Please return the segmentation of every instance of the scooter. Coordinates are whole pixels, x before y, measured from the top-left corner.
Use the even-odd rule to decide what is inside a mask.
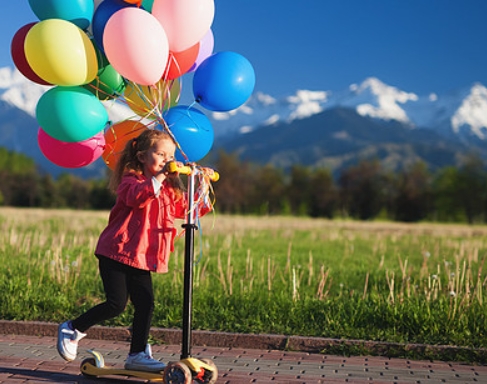
[[[156,381],[168,384],[190,384],[194,382],[202,384],[212,384],[216,382],[218,377],[218,369],[211,359],[197,359],[191,356],[192,320],[193,272],[194,248],[194,233],[198,228],[196,224],[195,193],[195,180],[198,173],[212,181],[219,180],[219,174],[212,170],[191,165],[178,166],[177,162],[171,162],[168,166],[168,171],[172,173],[177,172],[188,176],[188,210],[186,223],[182,225],[185,231],[184,290],[183,306],[182,347],[180,360],[175,362],[169,362],[164,371],[156,372],[137,371],[105,366],[104,359],[100,352],[93,350],[88,350],[92,357],[84,359],[80,365],[80,371],[85,377],[96,378],[96,377],[117,375],[135,377],[151,381]]]

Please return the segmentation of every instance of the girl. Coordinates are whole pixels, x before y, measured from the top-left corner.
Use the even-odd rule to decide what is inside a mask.
[[[84,332],[94,325],[123,313],[129,297],[134,306],[134,313],[130,351],[125,363],[126,370],[159,371],[165,368],[165,364],[153,358],[146,350],[154,306],[154,299],[151,272],[167,273],[169,256],[173,248],[174,237],[177,231],[174,226],[174,218],[184,218],[187,212],[187,196],[183,189],[181,181],[177,174],[168,174],[166,165],[174,159],[176,146],[170,135],[162,131],[149,129],[127,143],[110,181],[110,188],[117,193],[117,200],[110,213],[108,225],[101,234],[95,251],[107,301],[92,308],[74,320],[64,322],[59,326],[57,348],[64,360],[73,361],[77,354],[78,341],[87,335]],[[210,206],[200,209],[200,216],[211,210]]]

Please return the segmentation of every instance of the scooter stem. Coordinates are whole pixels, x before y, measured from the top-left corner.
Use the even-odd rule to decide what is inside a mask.
[[[183,226],[185,229],[185,246],[184,269],[184,289],[183,312],[182,345],[181,359],[185,359],[191,357],[192,315],[193,274],[194,248],[194,232],[198,229],[195,223],[195,216],[196,214],[194,204],[195,182],[195,176],[194,172],[188,173],[188,205],[187,222]]]

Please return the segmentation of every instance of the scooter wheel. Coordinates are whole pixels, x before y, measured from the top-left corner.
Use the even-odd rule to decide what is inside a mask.
[[[88,378],[96,378],[96,376],[92,375],[86,373],[87,365],[89,365],[96,366],[96,362],[94,358],[87,358],[83,360],[82,361],[80,365],[80,370],[83,376],[87,377]]]
[[[214,370],[210,371],[205,371],[205,373],[203,381],[198,381],[199,383],[204,384],[212,384],[216,383],[218,376],[218,370],[215,364],[212,360],[208,359],[201,359],[202,362],[210,366]]]
[[[172,362],[174,363],[169,363],[166,367],[164,371],[164,384],[191,384],[193,380],[192,379],[192,374],[190,369],[184,364],[180,362]]]

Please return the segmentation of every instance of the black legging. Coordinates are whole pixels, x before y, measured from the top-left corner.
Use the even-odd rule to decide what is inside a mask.
[[[106,301],[92,308],[71,322],[73,327],[81,332],[85,332],[90,327],[103,321],[116,317],[124,311],[129,297],[134,306],[134,316],[132,326],[132,337],[130,349],[130,353],[137,353],[145,350],[148,339],[154,308],[154,298],[151,274],[149,271],[137,269],[115,261],[106,257],[98,256],[99,262],[99,270],[102,279],[106,297]]]

